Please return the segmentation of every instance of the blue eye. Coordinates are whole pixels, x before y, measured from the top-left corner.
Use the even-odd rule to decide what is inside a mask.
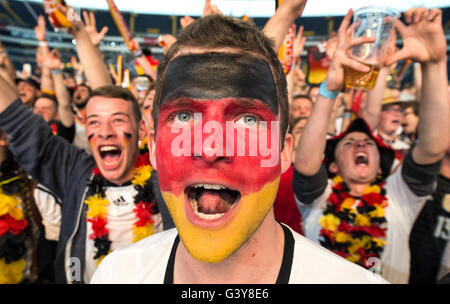
[[[177,122],[188,122],[192,120],[193,120],[193,115],[191,113],[185,112],[180,112],[182,113],[177,113],[174,118],[174,121]]]
[[[252,115],[244,115],[235,122],[238,124],[242,124],[245,126],[250,127],[255,126],[257,125],[259,120],[256,116]]]

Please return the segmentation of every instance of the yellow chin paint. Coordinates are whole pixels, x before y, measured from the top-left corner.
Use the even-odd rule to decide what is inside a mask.
[[[184,245],[192,256],[198,260],[209,263],[217,263],[223,261],[231,255],[237,250],[251,237],[261,224],[270,210],[274,202],[278,188],[280,177],[277,177],[275,180],[264,185],[261,190],[241,197],[232,218],[225,225],[218,227],[209,229],[196,226],[189,221],[185,212],[185,202],[183,192],[180,196],[175,196],[170,192],[164,192],[162,193]]]

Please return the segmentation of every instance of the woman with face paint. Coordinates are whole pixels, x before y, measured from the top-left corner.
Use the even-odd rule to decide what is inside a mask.
[[[288,103],[284,73],[270,42],[257,28],[247,22],[217,15],[201,18],[184,29],[164,58],[159,70],[153,113],[156,131],[150,134],[151,164],[158,169],[161,191],[177,228],[156,235],[126,249],[114,252],[106,258],[94,275],[92,283],[270,283],[369,282],[370,273],[310,242],[286,226],[275,221],[272,207],[281,175],[290,165],[292,139],[290,135],[285,136],[288,117]],[[283,12],[293,4],[302,1],[284,1],[274,18],[286,17]],[[374,276],[374,282],[384,282],[381,278]]]
[[[441,96],[447,96],[447,65],[446,42],[442,24],[442,13],[440,9],[413,8],[404,13],[407,26],[398,20],[395,25],[403,40],[403,48],[387,57],[385,64],[389,65],[399,60],[408,58],[421,63],[423,74],[423,86],[420,107],[419,141],[406,156],[401,166],[393,173],[391,169],[395,152],[378,137],[373,135],[367,123],[361,117],[352,121],[346,131],[333,138],[326,140],[327,124],[335,99],[344,86],[344,65],[368,70],[358,62],[347,57],[346,52],[354,45],[350,35],[349,27],[352,11],[348,12],[342,23],[338,33],[338,47],[328,71],[326,80],[321,86],[318,99],[304,130],[295,154],[295,167],[293,185],[298,205],[304,220],[305,235],[309,238],[348,260],[379,273],[391,283],[408,283],[410,265],[409,236],[415,220],[429,195],[433,193],[442,159],[446,152],[449,135],[449,102]]]

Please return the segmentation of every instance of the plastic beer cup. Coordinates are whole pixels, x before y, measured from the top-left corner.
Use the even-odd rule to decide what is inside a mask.
[[[394,27],[394,23],[399,16],[399,12],[393,8],[374,6],[368,6],[356,10],[354,13],[353,28],[353,38],[364,37],[374,37],[377,39],[372,43],[366,43],[356,46],[351,49],[351,56],[358,61],[370,67],[370,71],[366,73],[359,72],[345,66],[345,82],[346,88],[355,88],[367,90],[371,90],[375,85],[380,68],[384,59],[387,46],[390,41]]]

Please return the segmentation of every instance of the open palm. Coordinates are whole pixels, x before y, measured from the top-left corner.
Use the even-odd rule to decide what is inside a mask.
[[[446,40],[443,32],[442,23],[442,12],[438,9],[434,9],[429,11],[424,8],[415,8],[405,12],[405,21],[411,25],[407,26],[398,20],[396,23],[396,27],[403,40],[403,48],[387,58],[387,65],[389,65],[396,61],[408,58],[418,62],[440,62],[446,55]]]

